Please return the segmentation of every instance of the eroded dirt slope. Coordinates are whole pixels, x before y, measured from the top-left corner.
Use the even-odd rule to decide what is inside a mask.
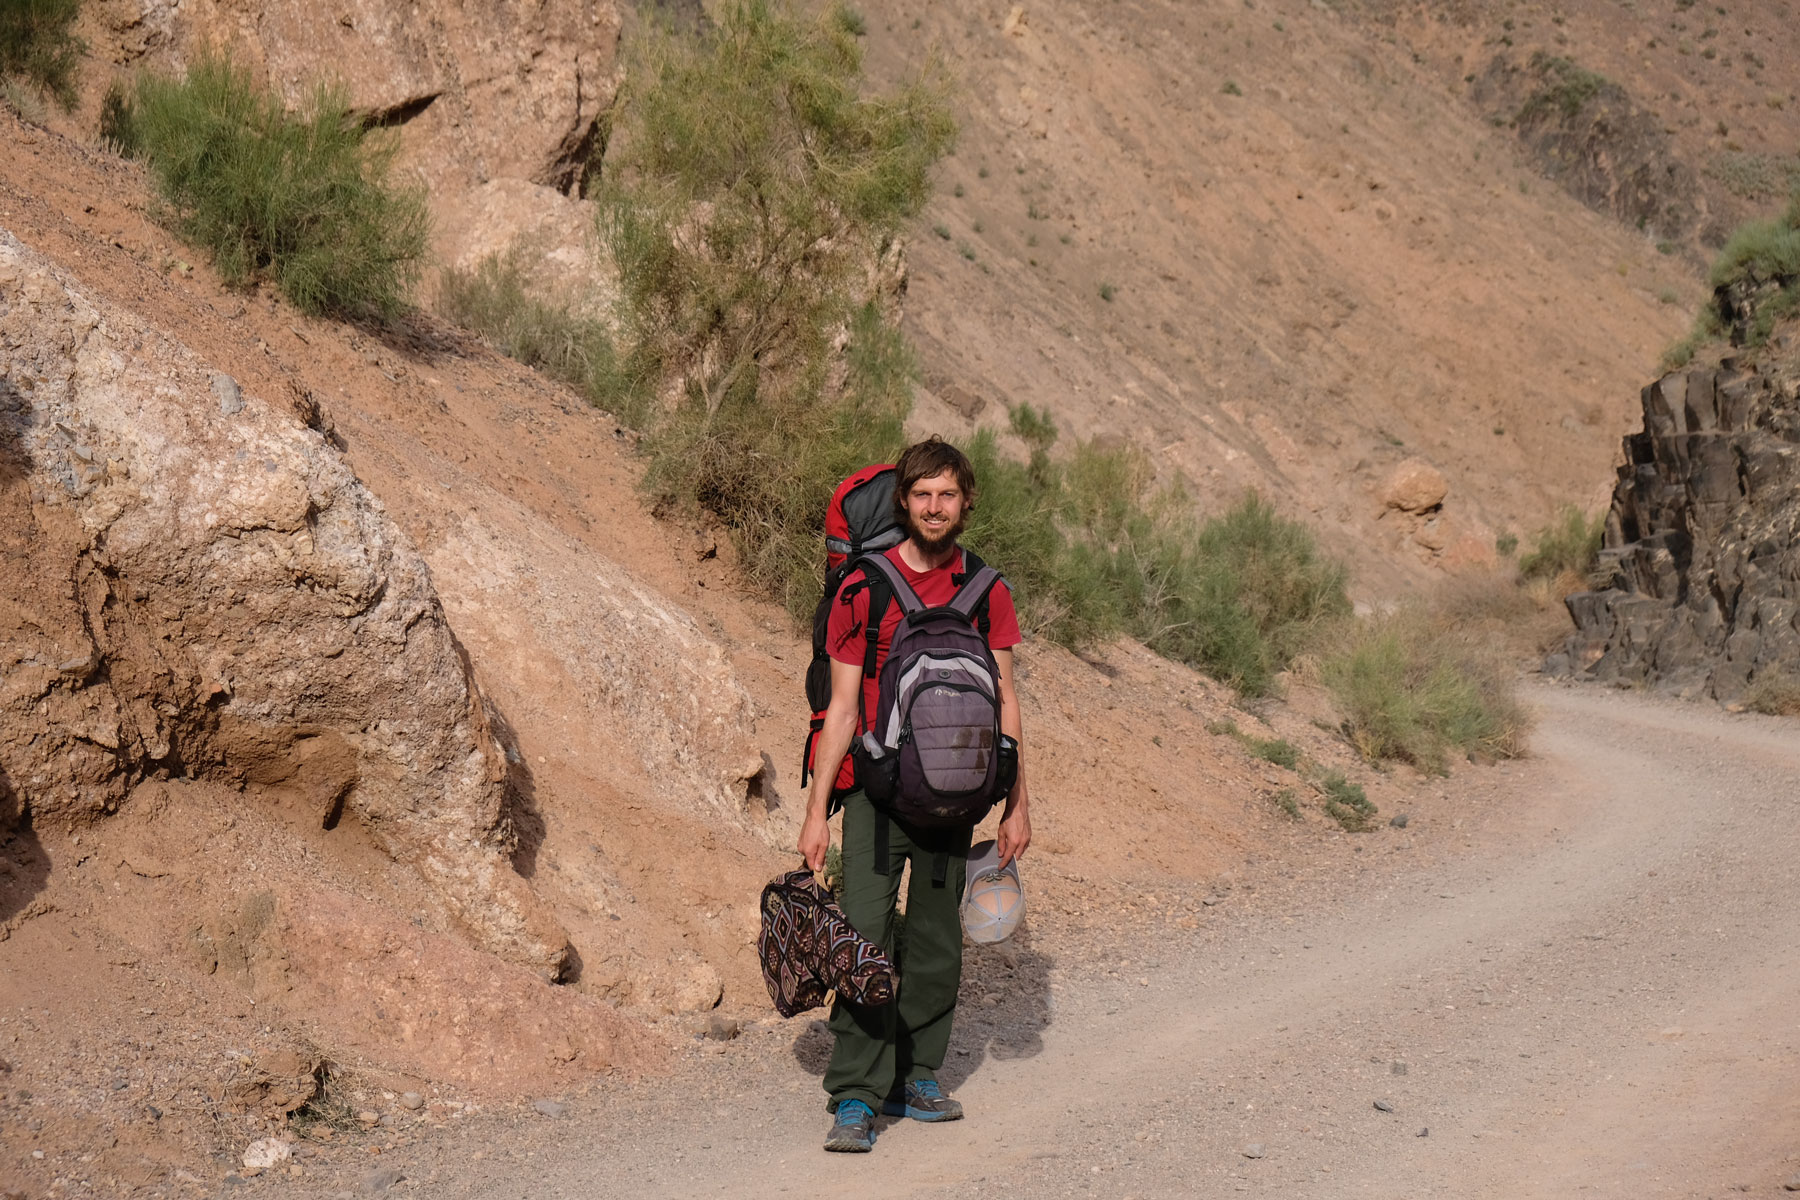
[[[1542,176],[1509,129],[1494,127],[1447,64],[1463,44],[1425,58],[1388,28],[1303,1],[1079,4],[1045,0],[1020,6],[869,5],[871,61],[884,78],[915,70],[935,51],[949,65],[964,133],[931,209],[915,232],[907,325],[924,350],[930,395],[922,421],[1005,423],[1003,403],[1044,404],[1076,435],[1125,434],[1150,451],[1163,477],[1186,479],[1210,509],[1254,485],[1311,525],[1355,565],[1364,598],[1397,598],[1436,573],[1491,560],[1496,535],[1529,533],[1561,502],[1597,509],[1636,392],[1701,295],[1692,263],[1658,253],[1656,238],[1595,212]],[[1435,522],[1385,517],[1373,493],[1393,465],[1418,454],[1445,471],[1451,490]],[[1569,34],[1612,51],[1582,55],[1606,67],[1627,32],[1593,15]],[[1773,12],[1745,9],[1735,19],[1779,42],[1792,37]],[[1789,117],[1770,108],[1755,116],[1773,134]]]

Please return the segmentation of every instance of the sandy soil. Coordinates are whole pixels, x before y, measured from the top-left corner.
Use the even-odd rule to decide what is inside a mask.
[[[1800,978],[1800,839],[1791,816],[1800,785],[1800,733],[1790,724],[1615,692],[1537,685],[1529,695],[1544,719],[1535,759],[1458,777],[1442,797],[1420,796],[1406,828],[1323,840],[1309,850],[1256,864],[1185,933],[1172,922],[1039,917],[1007,954],[972,954],[947,1081],[970,1107],[967,1121],[939,1127],[887,1122],[873,1156],[827,1156],[817,1147],[827,1122],[817,1081],[829,1042],[813,1020],[757,1022],[734,1042],[699,1041],[673,1079],[580,1097],[557,1119],[526,1110],[479,1118],[379,1162],[425,1194],[447,1197],[794,1195],[870,1187],[891,1196],[960,1196],[987,1185],[1029,1197],[1167,1197],[1223,1194],[1520,1197],[1777,1195],[1800,1168],[1800,1111],[1793,1106],[1800,1033],[1791,999]],[[307,1194],[360,1193],[371,1178],[368,1154],[332,1149],[305,1159]],[[291,1194],[299,1179],[251,1179],[246,1194]]]

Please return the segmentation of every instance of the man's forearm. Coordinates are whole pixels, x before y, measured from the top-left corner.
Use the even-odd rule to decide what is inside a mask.
[[[844,757],[848,752],[855,733],[855,713],[841,719],[828,709],[815,749],[813,776],[808,801],[807,815],[825,815]]]
[[[1025,748],[1022,733],[1022,721],[1015,691],[1009,676],[1002,692],[1001,732],[1014,740],[1018,747],[1018,769],[1016,779],[1005,801],[1004,814],[1009,815],[1018,810],[1028,808],[1028,792],[1026,780]]]

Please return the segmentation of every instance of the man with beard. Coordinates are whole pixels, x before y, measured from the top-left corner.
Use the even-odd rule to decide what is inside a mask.
[[[930,1122],[959,1119],[962,1105],[944,1094],[935,1079],[948,1047],[961,972],[962,936],[959,913],[973,828],[917,829],[877,809],[859,788],[843,798],[843,909],[859,933],[889,950],[901,974],[895,1002],[872,1009],[837,1000],[829,1021],[836,1043],[823,1081],[835,1119],[824,1148],[835,1151],[869,1151],[874,1143],[873,1117],[878,1111]],[[966,570],[958,540],[977,496],[973,468],[961,451],[935,437],[904,450],[896,465],[895,510],[908,536],[885,553],[927,607],[949,604]],[[830,840],[826,814],[841,760],[877,705],[877,680],[864,674],[869,592],[860,569],[848,575],[832,607],[826,644],[832,658],[832,697],[819,735],[814,780],[798,844],[812,870],[822,869]],[[1002,733],[1023,740],[1011,658],[1021,637],[1011,591],[1002,581],[988,594],[985,631],[999,670]],[[1023,764],[1006,799],[996,839],[1002,866],[1023,853],[1032,839]],[[890,602],[882,616],[875,653],[877,674],[902,616],[901,604]],[[896,906],[903,863],[912,863],[902,937],[895,944]],[[876,851],[883,833],[887,854]]]

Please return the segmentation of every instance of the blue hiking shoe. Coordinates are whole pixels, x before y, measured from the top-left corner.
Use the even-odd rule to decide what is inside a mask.
[[[849,1099],[839,1103],[836,1109],[834,1122],[824,1146],[825,1150],[835,1152],[866,1153],[872,1150],[876,1137],[873,1126],[874,1111],[861,1100]]]
[[[883,1114],[901,1116],[925,1122],[960,1120],[964,1114],[961,1103],[943,1094],[936,1080],[926,1079],[906,1084],[902,1097],[888,1099],[883,1105]]]

